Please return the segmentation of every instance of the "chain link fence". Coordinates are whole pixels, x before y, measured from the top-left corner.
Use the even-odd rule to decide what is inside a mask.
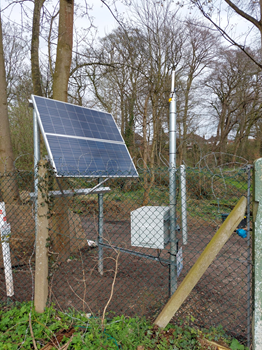
[[[47,242],[49,261],[48,283],[48,304],[54,303],[61,310],[72,308],[96,315],[101,315],[106,312],[110,315],[117,314],[146,316],[154,321],[170,297],[171,291],[171,278],[179,286],[190,269],[242,195],[250,198],[252,169],[248,168],[213,168],[180,168],[176,172],[176,253],[171,250],[169,227],[169,168],[141,169],[138,178],[114,178],[92,179],[73,177],[56,179],[51,173],[47,179],[49,191],[48,202],[48,223],[49,236]],[[242,342],[251,342],[252,275],[250,201],[248,201],[248,210],[244,219],[207,270],[174,317],[174,322],[189,315],[193,324],[205,328],[221,325],[230,334]],[[5,188],[5,193],[12,187],[17,186],[18,198],[5,199],[6,222],[10,224],[11,231],[2,242],[9,242],[12,269],[11,273],[14,286],[14,296],[7,296],[5,266],[3,258],[6,253],[0,255],[0,286],[1,302],[30,300],[34,294],[35,242],[35,217],[34,172],[16,172],[15,176],[1,176],[1,189]],[[39,194],[43,190],[39,181]]]

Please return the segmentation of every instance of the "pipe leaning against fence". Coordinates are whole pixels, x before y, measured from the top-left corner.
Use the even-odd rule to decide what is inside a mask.
[[[174,315],[181,306],[197,283],[219,252],[243,218],[246,210],[247,200],[243,195],[230,214],[218,230],[197,260],[174,294],[167,303],[164,308],[155,321],[154,324],[164,329]]]

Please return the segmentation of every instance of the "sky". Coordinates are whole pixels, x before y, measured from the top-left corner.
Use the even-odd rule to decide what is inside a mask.
[[[116,22],[109,10],[100,0],[88,0],[89,5],[93,8],[89,12],[91,16],[92,16],[94,20],[94,25],[98,28],[100,36],[102,36],[109,32],[116,26]],[[11,0],[0,0],[0,8],[5,11],[2,15],[2,20],[7,21],[8,19],[17,23],[21,23],[21,8],[19,4],[17,4],[14,6],[8,6]],[[85,27],[87,22],[86,18],[80,19],[78,17],[78,26]],[[127,9],[122,4],[118,4],[118,8],[120,11],[120,13],[124,13]],[[33,4],[29,1],[26,5],[29,9],[33,9]],[[76,4],[79,1],[75,1]]]
[[[91,0],[92,5],[93,9],[92,9],[91,13],[94,18],[94,24],[98,29],[100,37],[108,34],[115,28],[117,24],[115,19],[113,17],[108,8],[99,1],[101,0]],[[118,9],[121,15],[125,15],[126,11],[126,7],[121,4],[118,4]]]
[[[110,12],[110,10],[99,0],[87,0],[88,4],[93,8],[89,11],[89,15],[92,17],[94,25],[97,29],[97,32],[100,37],[102,37],[109,33],[118,25],[116,21]],[[18,3],[14,6],[10,6],[2,15],[2,22],[13,21],[17,23],[21,23],[21,7]],[[231,17],[231,21],[232,33],[235,33],[235,37],[237,38],[244,33],[244,32],[248,27],[248,22],[237,15]],[[184,6],[180,11],[181,16],[192,15],[190,16],[205,20],[201,13],[196,9],[189,10],[188,6]],[[123,5],[122,1],[118,0],[116,6],[120,15],[128,18],[128,12],[129,8]],[[87,28],[87,18],[83,17],[77,19],[76,24],[78,27]],[[223,27],[228,24],[228,18],[226,12],[221,12],[220,22]],[[0,0],[0,7],[3,11],[12,0]],[[27,8],[33,10],[33,5],[32,1],[25,1]],[[248,36],[248,41],[253,39],[253,35]],[[81,1],[82,2],[84,0],[75,0],[75,4],[77,4]],[[215,14],[214,19],[218,18]],[[113,11],[114,11],[114,7],[111,7]],[[209,23],[206,19],[206,23],[209,24]],[[52,0],[48,1],[52,3]]]
[[[89,15],[93,18],[93,23],[97,30],[97,34],[99,37],[103,37],[111,32],[112,30],[118,26],[118,24],[111,13],[109,9],[99,0],[87,0],[88,4],[93,8],[89,11]],[[3,22],[12,21],[17,23],[21,23],[21,7],[18,3],[14,6],[10,6],[2,15]],[[247,21],[243,20],[243,19],[236,15],[231,17],[231,24],[233,27],[237,37],[242,34],[247,26]],[[200,19],[204,19],[204,17],[200,14],[198,10],[191,10],[185,5],[180,12],[181,16],[187,15],[191,15],[192,17],[196,17]],[[120,0],[118,0],[117,3],[118,13],[128,19],[128,7],[125,7]],[[89,26],[89,22],[86,16],[82,18],[78,18],[76,22],[75,20],[75,25],[80,28],[86,28]],[[29,11],[33,9],[33,5],[32,1],[26,1],[26,5],[28,8],[28,18],[29,22],[32,21],[32,17]],[[227,25],[228,21],[226,13],[222,12],[220,20],[222,25]],[[0,6],[2,10],[9,4],[11,0],[0,0]],[[44,43],[42,50],[47,50],[47,49]],[[75,0],[75,4],[78,4],[81,0]],[[47,0],[47,5],[54,0]],[[114,11],[114,7],[110,8]],[[25,14],[22,15],[26,18]],[[228,46],[227,42],[224,43]],[[207,26],[209,23],[207,20]]]
[[[109,10],[100,0],[87,0],[88,4],[92,6],[90,13],[94,18],[94,22],[97,27],[102,35],[109,32],[116,26],[116,22]],[[5,18],[10,15],[13,20],[19,21],[21,14],[21,9],[19,4],[15,5],[8,8],[4,15]],[[238,32],[242,32],[246,26],[246,21],[241,19],[239,16],[231,17],[231,23],[236,27]],[[204,18],[199,14],[198,10],[191,10],[186,6],[184,6],[181,11],[182,15],[191,13],[191,16],[200,16],[200,18]],[[128,7],[124,6],[121,1],[117,1],[117,7],[120,14],[124,15],[127,13]],[[0,8],[5,9],[7,5],[12,1],[10,0],[0,0]],[[221,21],[222,25],[227,24],[227,18],[226,14],[222,12],[221,15]],[[32,8],[33,6],[31,1],[26,1],[27,7]],[[85,19],[78,23],[85,25]],[[75,0],[75,5],[79,2]]]

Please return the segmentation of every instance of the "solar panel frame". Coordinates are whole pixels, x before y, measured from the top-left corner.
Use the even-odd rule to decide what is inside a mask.
[[[33,106],[36,114],[39,127],[44,139],[50,161],[58,177],[138,177],[138,174],[127,147],[114,119],[111,114],[97,110],[83,107],[47,98],[32,95]],[[54,153],[56,141],[58,146],[65,145],[71,145],[66,149],[61,150],[61,160],[63,160],[63,152],[67,149],[68,155],[75,149],[76,152],[80,150],[81,145],[90,152],[79,154],[79,160],[83,156],[83,165],[86,161],[86,174],[82,167],[73,171],[73,169],[76,165],[76,160],[78,156],[74,158],[74,154],[71,155],[71,166],[66,162],[58,164],[59,149]],[[112,160],[117,166],[114,170],[114,163],[112,163],[112,169],[106,167]],[[113,159],[109,159],[108,164],[106,159],[107,155],[116,157]],[[89,155],[90,163],[90,167],[87,161],[88,157],[84,154]],[[98,166],[104,167],[104,169],[99,170]],[[89,167],[94,171],[88,172]],[[53,140],[57,137],[57,141]],[[95,157],[91,152],[95,153]],[[105,151],[98,151],[101,149]]]

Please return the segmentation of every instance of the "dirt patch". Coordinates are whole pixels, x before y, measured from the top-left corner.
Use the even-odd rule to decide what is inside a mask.
[[[10,248],[11,246],[11,261],[13,266],[25,264],[32,253],[34,245],[35,237],[35,227],[34,212],[32,206],[28,204],[21,205],[5,204],[6,211],[7,223],[10,223],[11,227]],[[1,249],[0,258],[0,268],[3,267],[2,251]]]
[[[33,261],[34,258],[35,228],[34,207],[29,204],[17,205],[9,204],[5,204],[7,221],[11,226],[11,234],[9,243],[10,245],[12,267],[21,266],[28,264],[30,257]],[[70,210],[67,210],[68,222],[68,228],[66,238],[70,235],[68,239],[69,243],[68,253],[77,251],[87,244],[87,237],[82,226],[81,218],[78,214],[74,213]],[[50,227],[50,236],[56,237],[57,233],[56,228],[53,221],[51,219],[49,223]],[[3,268],[2,250],[0,250],[0,268]],[[58,247],[58,253],[61,251]]]

